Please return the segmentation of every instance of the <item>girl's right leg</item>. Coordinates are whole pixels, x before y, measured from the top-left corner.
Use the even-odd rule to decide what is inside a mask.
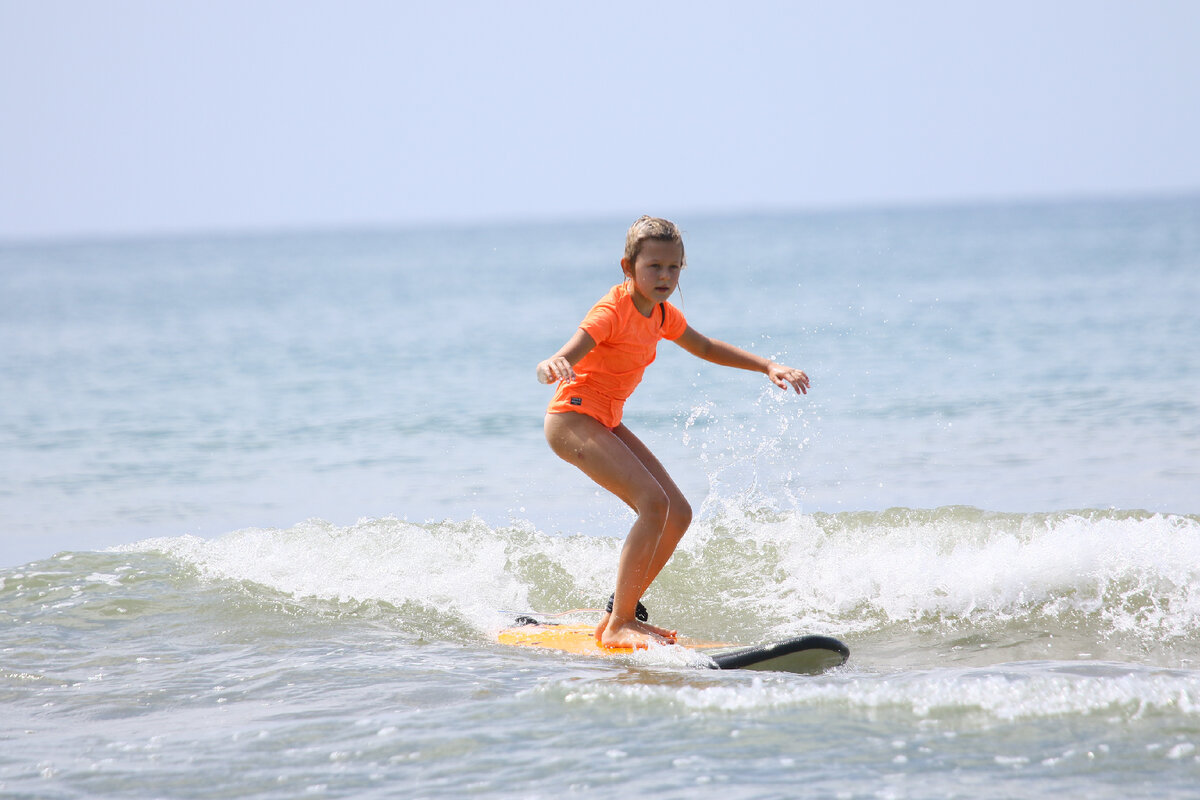
[[[546,414],[545,435],[553,451],[633,508],[637,516],[623,547],[619,562],[613,610],[598,636],[603,645],[623,647],[639,647],[652,643],[673,641],[673,633],[638,622],[635,617],[636,605],[657,571],[658,554],[670,511],[671,499],[669,493],[633,450],[612,431],[593,418],[583,414],[569,412]]]

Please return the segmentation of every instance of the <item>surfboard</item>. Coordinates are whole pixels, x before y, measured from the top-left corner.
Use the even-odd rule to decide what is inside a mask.
[[[702,641],[681,637],[675,645],[707,656],[704,666],[714,669],[743,669],[777,671],[801,674],[817,674],[845,663],[849,656],[849,649],[836,638],[819,635],[805,635],[783,640],[751,646],[717,642]],[[545,623],[523,616],[515,626],[502,629],[497,636],[498,643],[505,645],[553,650],[582,656],[609,657],[628,656],[632,651],[628,648],[611,648],[599,646],[594,637],[594,626]]]

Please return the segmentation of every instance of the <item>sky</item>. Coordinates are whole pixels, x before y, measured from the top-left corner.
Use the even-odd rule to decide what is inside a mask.
[[[1102,196],[1200,192],[1200,4],[1194,0],[939,2],[397,2],[274,0],[0,0],[0,240],[198,232],[345,228],[715,213]]]

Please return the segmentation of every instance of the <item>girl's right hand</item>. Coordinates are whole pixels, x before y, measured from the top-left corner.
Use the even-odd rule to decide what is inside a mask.
[[[565,356],[554,356],[538,364],[536,370],[539,383],[549,384],[564,380],[570,381],[575,379],[575,374],[572,366]]]

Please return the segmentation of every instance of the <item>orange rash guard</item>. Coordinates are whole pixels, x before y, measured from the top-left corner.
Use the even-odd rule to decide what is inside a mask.
[[[686,331],[687,324],[682,312],[668,302],[660,303],[648,318],[642,316],[634,304],[629,287],[627,283],[613,287],[587,314],[579,327],[597,343],[575,366],[576,380],[559,382],[547,413],[579,412],[593,417],[607,427],[614,428],[620,423],[625,402],[640,382],[646,367],[655,360],[659,339],[676,339]]]

